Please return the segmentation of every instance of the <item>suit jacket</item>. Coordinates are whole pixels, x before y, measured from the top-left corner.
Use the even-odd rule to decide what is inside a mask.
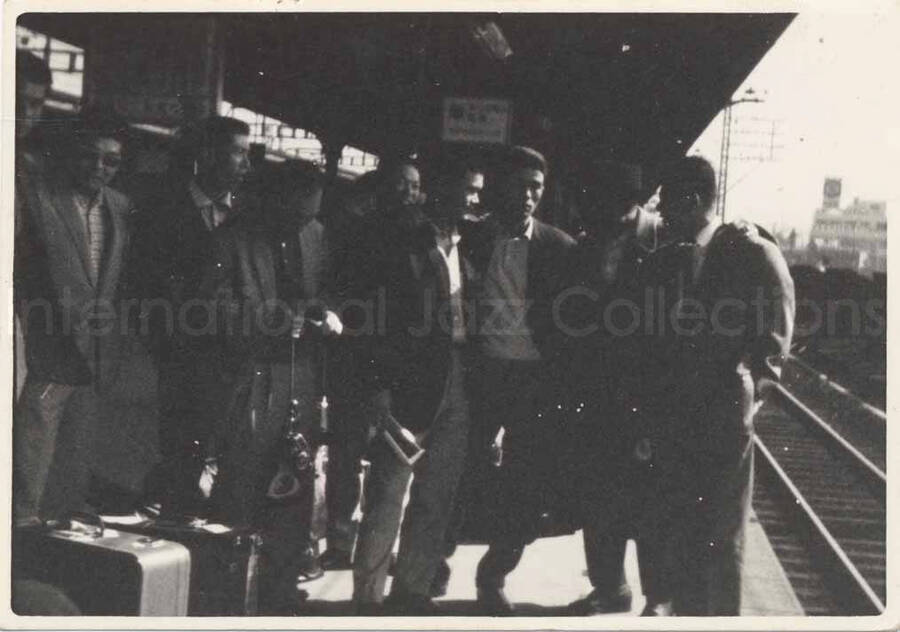
[[[685,308],[691,312],[680,323],[681,331],[669,330],[657,353],[664,382],[660,390],[671,394],[668,402],[684,423],[681,430],[687,449],[716,454],[728,461],[744,455],[752,433],[752,419],[763,393],[761,388],[763,380],[778,380],[790,347],[795,311],[794,287],[786,262],[773,239],[759,227],[744,222],[721,225],[712,236],[700,268],[692,276],[690,270],[690,249],[675,244],[662,249],[653,262],[669,309],[684,298],[693,301]]]
[[[436,229],[424,216],[404,224],[379,216],[370,221],[372,245],[362,251],[370,254],[366,266],[370,272],[366,278],[369,286],[365,294],[376,315],[376,321],[363,338],[360,351],[365,372],[364,381],[371,392],[389,390],[392,415],[403,425],[415,433],[427,429],[433,421],[444,394],[453,340],[445,319],[449,295],[449,279],[437,248]],[[475,272],[459,244],[462,301],[466,300]]]
[[[525,319],[543,359],[550,362],[557,361],[560,350],[553,340],[558,329],[554,321],[554,303],[564,287],[565,273],[575,240],[562,230],[533,218],[534,228],[528,247],[526,300],[532,301]],[[497,223],[489,219],[479,222],[463,222],[460,230],[462,237],[461,247],[465,255],[472,263],[475,273],[471,295],[476,297],[480,294],[500,228]]]
[[[123,489],[140,490],[145,475],[158,459],[158,407],[155,369],[135,330],[137,310],[125,269],[131,243],[130,226],[131,202],[125,195],[108,187],[103,189],[106,242],[97,285],[89,279],[86,231],[72,200],[72,190],[66,183],[46,177],[34,177],[24,186],[25,211],[16,249],[16,295],[26,323],[26,350],[29,381],[91,386],[97,402],[89,422],[92,436],[98,437],[86,454],[94,474]],[[79,407],[64,414],[84,414]]]
[[[206,450],[211,454],[224,454],[232,465],[243,461],[246,453],[268,455],[274,442],[278,441],[287,418],[292,397],[299,399],[302,430],[305,435],[319,419],[316,405],[321,394],[321,361],[319,340],[306,336],[294,342],[291,336],[293,315],[315,305],[328,309],[327,295],[329,259],[323,226],[315,220],[302,227],[266,227],[245,216],[214,234],[213,255],[204,268],[204,286],[209,293],[203,297],[217,314],[219,342],[236,377],[227,394],[227,409],[212,431]]]
[[[215,324],[209,321],[210,313],[201,304],[210,294],[208,267],[215,254],[217,234],[238,221],[254,215],[254,207],[243,203],[236,195],[233,199],[232,212],[224,223],[212,230],[207,228],[187,186],[181,186],[158,208],[145,209],[137,215],[135,223],[134,282],[142,299],[146,301],[142,316],[145,329],[150,332],[155,355],[162,361],[179,363],[218,354]]]
[[[296,227],[280,227],[276,232],[246,216],[215,232],[211,256],[203,265],[202,300],[213,300],[219,322],[228,324],[217,329],[230,354],[241,360],[250,357],[263,361],[288,361],[290,357],[291,324],[294,314],[303,314],[308,308],[316,306],[327,309],[331,306],[329,249],[322,224],[314,219],[300,230]]]
[[[121,301],[126,295],[123,271],[130,243],[129,216],[133,208],[127,196],[107,187],[102,190],[105,217],[106,243],[97,286],[90,279],[86,230],[74,204],[71,187],[59,178],[47,176],[29,178],[23,192],[25,204],[23,223],[16,245],[16,297],[25,326],[28,373],[32,379],[70,384],[85,384],[93,382],[102,390],[114,381],[121,357],[128,344],[127,315],[123,315]]]

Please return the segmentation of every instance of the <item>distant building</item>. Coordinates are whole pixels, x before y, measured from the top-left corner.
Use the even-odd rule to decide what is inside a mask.
[[[855,199],[851,205],[840,209],[840,179],[828,178],[825,182],[822,208],[816,210],[807,253],[810,264],[834,268],[846,268],[855,270],[862,274],[885,273],[887,265],[887,227],[886,202]]]

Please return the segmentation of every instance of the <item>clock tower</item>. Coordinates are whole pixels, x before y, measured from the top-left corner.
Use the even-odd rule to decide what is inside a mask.
[[[826,178],[824,183],[823,194],[823,209],[839,209],[841,191],[841,186],[842,182],[840,178]]]

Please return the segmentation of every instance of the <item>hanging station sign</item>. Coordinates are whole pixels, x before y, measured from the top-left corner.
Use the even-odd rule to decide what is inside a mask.
[[[512,116],[512,107],[510,101],[503,99],[448,97],[444,99],[443,108],[442,140],[449,142],[481,143],[490,144],[504,144],[508,142]]]

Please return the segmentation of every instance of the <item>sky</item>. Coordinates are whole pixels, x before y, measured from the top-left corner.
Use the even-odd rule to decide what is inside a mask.
[[[887,201],[888,216],[900,207],[900,76],[900,6],[888,4],[880,10],[874,6],[828,12],[802,11],[739,88],[733,98],[744,97],[749,87],[764,103],[741,103],[732,108],[732,135],[725,219],[743,218],[780,231],[796,228],[801,235],[808,235],[816,208],[821,205],[824,178],[838,177],[843,179],[842,208],[856,198]],[[688,152],[704,155],[718,168],[722,134],[722,115],[715,119]],[[775,124],[774,148],[771,152],[773,120]]]

